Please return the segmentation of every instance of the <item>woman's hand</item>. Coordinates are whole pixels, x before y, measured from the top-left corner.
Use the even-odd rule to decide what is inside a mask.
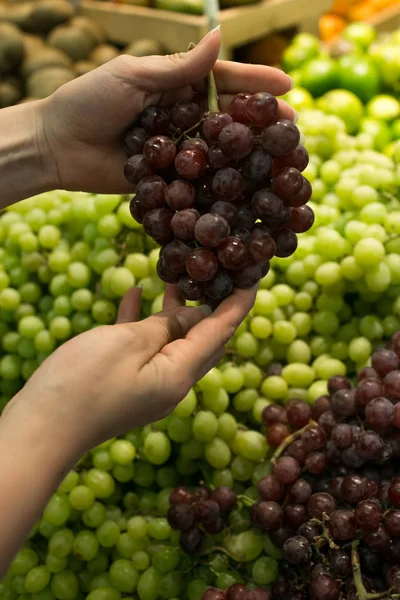
[[[101,67],[63,86],[41,104],[40,111],[47,148],[46,153],[54,161],[50,171],[58,173],[54,186],[60,189],[107,193],[127,193],[133,189],[124,179],[123,166],[126,159],[122,141],[124,132],[148,105],[158,104],[168,106],[181,99],[190,99],[194,92],[205,90],[205,76],[214,68],[221,109],[226,109],[232,95],[243,91],[250,92],[267,91],[276,95],[285,94],[292,86],[292,80],[281,71],[267,66],[241,64],[232,62],[217,61],[220,44],[220,34],[217,29],[209,33],[192,51],[174,55],[137,58],[129,56],[120,56]],[[293,119],[296,112],[280,99],[282,117]]]
[[[70,445],[76,444],[75,453],[79,455],[112,436],[165,417],[188,392],[193,385],[222,358],[225,345],[253,305],[256,290],[236,290],[212,315],[208,307],[183,307],[175,285],[169,285],[165,294],[163,311],[138,322],[140,307],[140,289],[134,287],[122,300],[116,325],[98,327],[80,335],[64,344],[45,361],[10,404],[6,411],[11,417],[14,407],[25,420],[32,411],[43,416],[49,429],[56,432],[56,438]]]

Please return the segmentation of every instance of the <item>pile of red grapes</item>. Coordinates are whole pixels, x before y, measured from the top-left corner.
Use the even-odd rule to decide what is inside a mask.
[[[260,481],[258,487],[261,500],[253,506],[253,522],[268,532],[272,541],[285,552],[281,578],[271,587],[271,600],[308,600],[367,600],[369,594],[376,593],[386,600],[400,597],[400,334],[395,335],[390,345],[373,353],[372,366],[361,369],[355,387],[345,376],[334,376],[329,381],[329,396],[320,397],[312,408],[303,401],[292,401],[285,406],[271,405],[264,409],[263,417],[269,443],[279,449],[276,453],[272,473]]]
[[[173,529],[180,531],[180,545],[187,554],[196,554],[202,550],[206,533],[214,535],[220,533],[227,527],[227,519],[231,510],[237,506],[237,495],[230,487],[220,486],[211,491],[206,487],[199,487],[193,492],[184,487],[175,488],[170,496],[171,507],[168,513],[168,521]]]
[[[260,588],[252,588],[240,583],[235,583],[225,590],[221,590],[216,588],[210,588],[203,593],[202,600],[269,600],[270,596],[267,590]]]
[[[128,157],[124,170],[126,179],[135,186],[136,193],[131,202],[131,213],[149,235],[162,247],[158,267],[158,274],[163,281],[178,284],[181,295],[189,301],[203,300],[214,306],[231,293],[234,287],[247,288],[256,284],[268,271],[272,256],[289,257],[297,248],[297,234],[309,230],[314,220],[313,210],[306,205],[311,196],[311,186],[301,173],[308,165],[308,153],[300,143],[300,133],[294,122],[279,118],[279,106],[275,96],[261,92],[254,94],[240,93],[231,100],[228,112],[201,112],[200,105],[193,101],[180,101],[169,110],[155,106],[147,107],[125,136],[125,146]]]

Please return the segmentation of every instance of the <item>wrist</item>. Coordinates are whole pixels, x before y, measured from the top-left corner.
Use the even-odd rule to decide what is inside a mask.
[[[47,108],[47,100],[40,100],[0,110],[0,128],[2,132],[0,147],[0,171],[2,175],[0,183],[0,209],[31,196],[54,189],[58,188],[58,176],[55,160],[45,135],[45,115]]]

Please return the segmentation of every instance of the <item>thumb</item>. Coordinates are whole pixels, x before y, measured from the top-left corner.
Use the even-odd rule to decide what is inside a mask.
[[[135,324],[135,333],[138,339],[145,340],[139,351],[141,360],[145,364],[156,354],[162,350],[165,346],[175,340],[185,337],[189,330],[202,320],[205,317],[211,315],[211,308],[205,305],[198,307],[180,307],[168,311],[164,311],[149,317],[141,322]]]
[[[149,92],[157,92],[170,90],[186,86],[205,78],[213,68],[218,57],[221,41],[221,36],[218,28],[212,30],[190,51],[162,56],[154,56],[142,58],[140,66],[141,71],[139,79],[142,88]]]

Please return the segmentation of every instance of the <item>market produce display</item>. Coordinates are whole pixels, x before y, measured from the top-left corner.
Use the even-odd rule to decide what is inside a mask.
[[[163,49],[155,40],[143,39],[135,40],[123,50],[107,42],[105,32],[94,20],[81,16],[75,16],[71,4],[65,0],[35,0],[28,2],[0,5],[0,109],[24,101],[47,97],[63,84],[95,68],[116,57],[122,52],[135,56],[143,56],[153,54],[163,54]]]
[[[394,92],[374,97],[365,104],[349,90],[331,90],[316,100],[306,89],[295,88],[286,98],[300,110],[299,129],[304,134],[310,162],[296,166],[313,186],[313,196],[307,207],[315,213],[315,225],[300,237],[293,255],[272,258],[270,271],[262,278],[254,308],[237,331],[222,362],[196,385],[170,416],[154,424],[110,440],[90,451],[62,481],[0,585],[1,600],[240,600],[397,600],[400,596],[399,459],[400,293],[400,106]],[[58,344],[92,327],[114,322],[120,297],[136,283],[142,287],[144,317],[161,309],[164,283],[160,280],[160,250],[146,232],[135,206],[167,195],[159,174],[145,173],[151,180],[151,195],[145,195],[140,181],[134,201],[125,197],[59,192],[44,194],[11,207],[0,215],[0,405],[2,409]],[[153,129],[160,114],[151,109],[129,133],[125,143],[135,157],[153,134],[163,138],[162,148],[173,138]],[[194,138],[183,142],[179,152],[198,152],[208,141]],[[231,215],[237,203],[216,200],[226,212],[210,212],[205,201],[205,215]],[[281,168],[292,168],[292,154],[276,160]],[[211,149],[198,160],[211,165]],[[197,181],[184,179],[186,191]],[[301,144],[296,161],[306,156]]]
[[[322,16],[320,20],[320,30],[321,38],[325,41],[331,41],[338,37],[342,32],[349,21],[366,21],[385,10],[397,6],[397,0],[334,0],[331,12]]]
[[[343,32],[342,38],[330,46],[325,46],[315,37],[309,34],[300,34],[294,38],[292,44],[283,54],[283,65],[291,74],[298,85],[308,90],[313,96],[318,97],[333,89],[340,88],[350,91],[360,98],[362,102],[366,103],[379,93],[400,94],[400,64],[398,55],[399,39],[399,30],[376,40],[376,33],[373,27],[367,23],[358,22],[348,25]]]
[[[253,286],[268,273],[273,256],[284,258],[292,255],[297,247],[297,233],[308,231],[314,222],[314,213],[306,204],[311,196],[311,186],[301,173],[308,165],[308,153],[300,143],[300,132],[294,123],[279,117],[279,103],[270,93],[238,94],[232,99],[227,113],[220,112],[214,91],[215,85],[211,74],[209,96],[209,109],[202,116],[200,106],[192,101],[180,101],[169,110],[153,106],[147,107],[125,137],[125,147],[129,157],[125,165],[125,176],[129,182],[136,185],[136,193],[131,202],[131,214],[161,247],[157,273],[164,282],[177,283],[183,299],[195,301],[203,300],[215,306],[232,292],[235,287],[245,289]]]

